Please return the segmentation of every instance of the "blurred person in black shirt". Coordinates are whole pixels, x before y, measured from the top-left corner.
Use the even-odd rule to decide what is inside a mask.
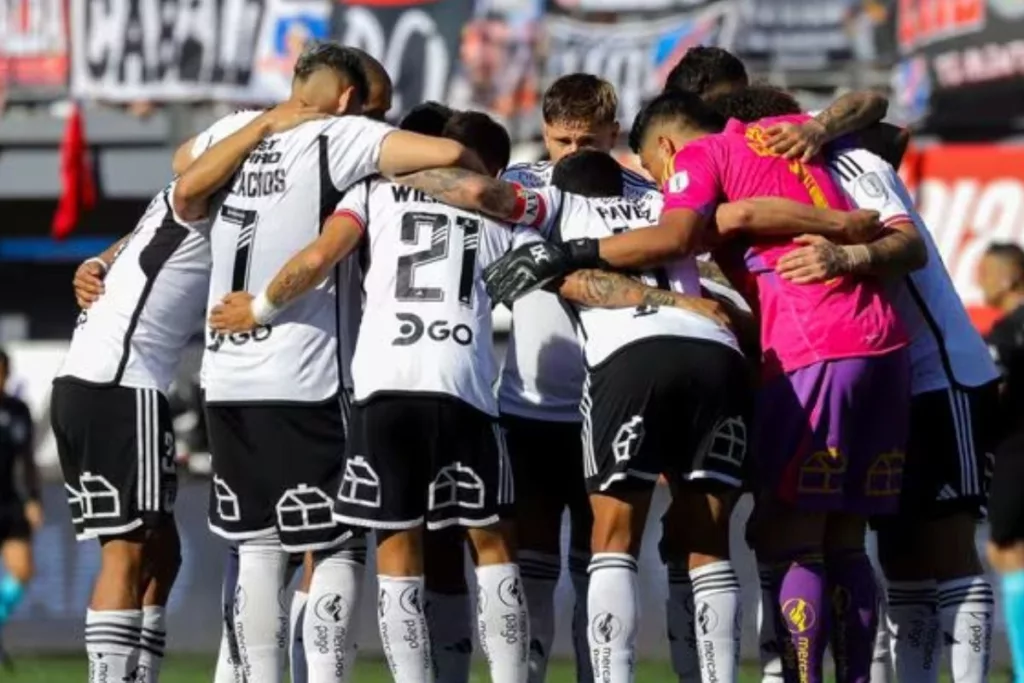
[[[978,280],[987,304],[1000,310],[1004,315],[993,327],[987,339],[991,352],[1002,373],[1000,412],[1001,440],[995,455],[994,474],[989,504],[990,530],[989,558],[993,565],[1003,576],[1003,605],[1015,668],[1019,673],[1024,667],[1024,495],[1020,495],[1024,487],[1024,251],[1017,244],[992,244],[985,253],[979,267]]]
[[[24,402],[5,391],[10,368],[9,356],[0,348],[0,547],[5,573],[0,582],[0,629],[7,622],[21,600],[28,582],[33,576],[32,534],[44,521],[39,495],[39,480],[34,458],[33,422],[30,410]]]

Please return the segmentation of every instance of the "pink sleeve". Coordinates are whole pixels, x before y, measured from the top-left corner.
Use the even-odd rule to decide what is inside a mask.
[[[690,144],[676,154],[673,160],[673,173],[665,183],[663,189],[665,198],[663,211],[670,211],[676,209],[690,209],[706,215],[715,209],[721,200],[722,194],[717,166],[713,154],[714,148],[706,144]]]

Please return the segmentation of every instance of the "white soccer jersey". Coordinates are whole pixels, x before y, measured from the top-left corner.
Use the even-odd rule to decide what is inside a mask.
[[[500,408],[502,412],[526,418],[550,421],[572,422],[581,420],[579,406],[585,372],[581,349],[564,303],[553,293],[538,291],[518,299],[512,307],[512,327],[499,389]],[[517,164],[508,168],[501,178],[529,188],[540,188],[550,185],[554,164],[546,161],[532,164]],[[640,175],[623,168],[624,194],[629,199],[660,203],[661,196],[656,187]],[[653,221],[657,222],[658,214],[653,213]]]
[[[381,142],[394,128],[362,117],[348,116],[309,122],[289,131],[268,137],[251,153],[239,169],[226,196],[212,210],[212,271],[208,302],[211,308],[231,291],[260,292],[292,256],[318,237],[323,221],[335,207],[346,189],[363,178],[377,173]],[[338,291],[334,275],[284,309],[273,322],[248,333],[225,335],[208,330],[203,369],[208,403],[319,403],[338,395],[342,384],[343,350],[338,341],[340,321]]]
[[[192,337],[202,331],[206,297],[210,275],[210,249],[206,222],[201,221],[187,225],[175,220],[170,204],[173,183],[154,198],[110,267],[105,279],[105,292],[90,308],[80,313],[68,353],[58,374],[101,385],[153,389],[166,392],[176,373],[182,351]],[[240,112],[221,119],[197,137],[193,149],[194,156],[242,127],[256,116],[259,112]]]
[[[480,216],[439,203],[420,192],[377,178],[360,183],[346,194],[337,210],[354,216],[365,228],[367,268],[364,277],[365,305],[352,366],[357,402],[381,393],[442,394],[459,398],[491,416],[498,416],[494,387],[499,373],[492,340],[491,302],[481,279],[482,269],[517,245],[542,239],[533,229],[505,227]]]
[[[709,318],[677,307],[593,308],[573,304],[572,308],[576,311],[576,325],[587,366],[593,369],[618,351],[644,339],[669,336],[705,340],[723,344],[739,351],[737,340],[732,332]],[[536,190],[543,204],[539,213],[543,217],[537,228],[551,239],[557,241],[585,238],[599,239],[629,230],[647,228],[656,223],[661,210],[662,199],[640,202],[622,198],[585,198],[550,187]],[[701,284],[696,258],[686,257],[642,274],[642,281],[649,286],[691,296],[701,296]]]
[[[906,188],[891,165],[871,152],[860,148],[834,154],[829,163],[833,175],[858,207],[878,211],[884,223],[891,225],[910,218],[926,242],[929,261],[925,267],[909,275],[894,297],[894,303],[911,338],[912,394],[945,389],[957,385],[970,387],[982,385],[996,379],[998,372],[981,337],[972,324],[946,269],[931,234],[917,212]]]

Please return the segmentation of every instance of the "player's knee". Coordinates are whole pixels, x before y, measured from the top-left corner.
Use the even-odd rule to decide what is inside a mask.
[[[594,494],[591,501],[594,514],[594,521],[591,539],[591,549],[593,553],[626,553],[634,556],[638,555],[649,499],[649,494],[645,501],[638,496],[625,496],[620,498]]]
[[[515,562],[516,553],[513,528],[510,522],[501,522],[490,527],[469,529],[467,532],[470,539],[474,561],[477,566],[484,566],[510,563]]]
[[[926,549],[921,555],[932,569],[934,578],[939,581],[944,581],[981,574],[983,569],[976,544],[977,521],[972,513],[959,513],[925,523],[921,538]]]
[[[409,530],[393,531],[378,531],[377,567],[378,573],[385,576],[400,577],[422,576],[424,572],[422,529],[418,528]]]
[[[144,541],[140,540],[112,539],[101,541],[101,573],[108,575],[116,575],[123,578],[127,581],[134,581],[140,578],[144,564]]]
[[[993,541],[987,543],[987,557],[993,568],[1002,573],[1024,570],[1024,540],[1013,541],[1013,542],[1000,544]]]
[[[3,549],[4,562],[6,571],[21,584],[27,584],[34,576],[34,560],[31,545],[23,541],[17,541],[7,543]]]

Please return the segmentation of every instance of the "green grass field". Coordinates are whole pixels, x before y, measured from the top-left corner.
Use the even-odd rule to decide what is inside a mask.
[[[84,655],[34,656],[25,655],[15,658],[13,672],[0,670],[0,683],[82,683],[86,680],[87,670]],[[161,675],[161,683],[212,683],[214,668],[214,657],[203,655],[173,655],[168,658]],[[392,683],[383,660],[361,659],[351,683]],[[668,662],[640,662],[635,679],[639,683],[676,683]],[[555,661],[549,668],[547,683],[575,683],[573,665],[567,661]],[[760,673],[756,666],[747,663],[740,678],[740,683],[760,683]],[[477,662],[469,683],[488,683],[489,679],[483,662]],[[1010,683],[1009,671],[994,669],[989,680],[994,683]],[[943,672],[940,683],[951,683],[948,674]],[[829,673],[825,680],[833,680]]]
[[[85,681],[87,672],[84,656],[15,656],[13,673],[0,670],[0,680],[4,683],[81,683]],[[209,656],[171,655],[167,661],[161,676],[161,683],[212,683],[215,660]],[[383,660],[361,660],[351,683],[390,683],[390,677]],[[635,679],[643,683],[675,683],[668,663],[653,662],[641,664]],[[548,683],[574,683],[573,666],[567,662],[554,662],[549,670]],[[489,679],[482,663],[477,663],[470,683],[486,683]],[[753,683],[759,679],[754,670],[749,668],[749,675],[744,677],[743,683]]]

